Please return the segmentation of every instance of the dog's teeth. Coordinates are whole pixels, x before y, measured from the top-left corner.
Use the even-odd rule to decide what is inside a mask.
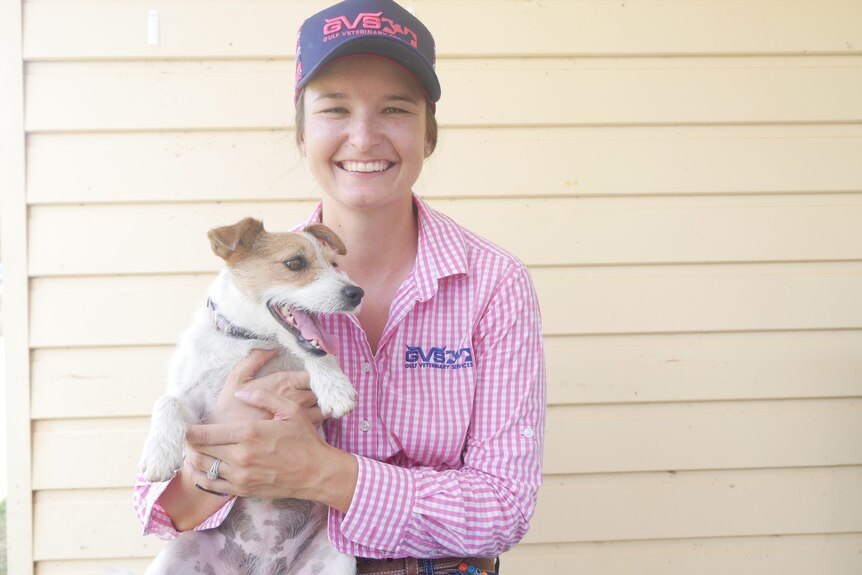
[[[321,347],[320,342],[316,339],[312,339],[309,343],[314,347],[320,349]]]

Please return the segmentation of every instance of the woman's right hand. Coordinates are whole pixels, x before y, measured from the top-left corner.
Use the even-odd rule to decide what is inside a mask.
[[[242,390],[251,392],[260,389],[288,399],[304,408],[305,415],[314,425],[318,425],[325,419],[317,405],[317,399],[310,387],[308,374],[303,371],[281,371],[257,378],[257,374],[266,364],[277,356],[278,350],[268,350],[254,349],[232,369],[225,383],[214,408],[208,418],[207,423],[223,423],[250,420],[273,419],[273,414],[265,410],[250,405],[236,398],[235,393]]]

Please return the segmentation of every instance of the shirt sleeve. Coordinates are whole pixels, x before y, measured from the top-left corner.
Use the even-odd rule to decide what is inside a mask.
[[[169,540],[177,537],[180,533],[175,527],[171,519],[158,500],[173,479],[161,482],[150,482],[140,475],[137,478],[133,496],[135,511],[144,528],[144,535],[155,534],[162,539]],[[231,510],[236,499],[232,497],[212,515],[192,530],[197,531],[215,528],[221,525]]]
[[[350,541],[349,549],[357,555],[367,557],[497,556],[520,541],[528,529],[542,480],[542,457],[546,396],[546,386],[540,314],[535,290],[527,270],[521,265],[499,285],[474,331],[473,344],[478,375],[473,416],[466,440],[462,468],[455,470],[438,470],[427,468],[403,468],[357,456],[359,471],[354,499],[346,516],[334,510],[329,534],[336,541],[338,533]]]

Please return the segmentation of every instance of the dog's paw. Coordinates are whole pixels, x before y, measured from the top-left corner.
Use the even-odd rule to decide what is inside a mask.
[[[143,455],[140,462],[140,466],[141,472],[144,478],[151,482],[159,482],[168,480],[172,478],[175,472],[182,464],[182,452],[178,456],[175,454],[170,454],[165,450],[159,450]]]
[[[324,416],[329,417],[340,418],[352,412],[355,406],[356,398],[356,391],[350,382],[345,378],[344,382],[338,385],[334,384],[326,385],[324,389],[318,394],[318,404]]]

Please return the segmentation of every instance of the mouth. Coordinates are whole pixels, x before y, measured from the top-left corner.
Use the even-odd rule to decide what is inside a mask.
[[[384,172],[391,168],[396,163],[388,161],[373,161],[365,162],[345,160],[345,161],[335,163],[343,170],[353,173],[377,173]]]
[[[322,327],[316,314],[306,312],[283,305],[270,300],[267,304],[269,311],[282,327],[294,336],[302,349],[315,356],[324,356],[328,354],[337,355],[338,349],[337,341],[328,334]]]

